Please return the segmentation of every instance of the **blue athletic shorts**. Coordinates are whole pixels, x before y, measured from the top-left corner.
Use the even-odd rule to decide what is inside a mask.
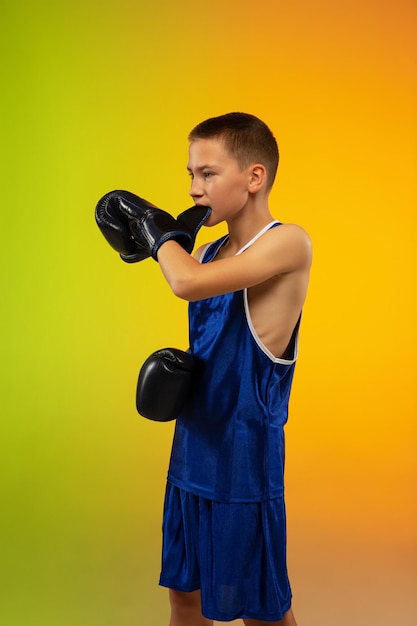
[[[219,621],[229,621],[240,618],[276,621],[281,620],[291,605],[291,593],[286,564],[286,531],[285,504],[282,498],[259,503],[221,503],[210,501],[180,489],[168,483],[164,504],[162,570],[159,585],[187,593],[201,589],[202,613],[204,617]]]

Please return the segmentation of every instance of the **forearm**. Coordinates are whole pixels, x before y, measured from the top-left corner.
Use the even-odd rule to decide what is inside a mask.
[[[195,284],[198,272],[201,268],[201,264],[189,254],[175,241],[169,240],[162,245],[158,251],[158,261],[162,272],[171,289],[175,295],[183,299],[188,300],[199,299],[193,296],[193,285]]]
[[[264,235],[261,242],[257,242],[242,254],[235,255],[208,263],[200,263],[173,240],[163,243],[158,251],[158,259],[162,272],[175,295],[187,301],[196,301],[251,287],[274,277],[296,272],[305,272],[309,270],[311,259],[311,246],[304,232],[297,227],[283,225],[278,229],[273,229]]]

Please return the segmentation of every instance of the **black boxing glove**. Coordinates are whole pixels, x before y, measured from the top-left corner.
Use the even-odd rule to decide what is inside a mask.
[[[152,257],[157,261],[157,253],[161,245],[169,240],[176,240],[188,253],[192,252],[198,231],[208,218],[211,212],[211,208],[204,206],[195,206],[181,213],[176,219],[168,213],[158,208],[139,197],[129,193],[129,197],[122,196],[120,200],[120,210],[130,221],[130,229],[136,242],[142,247],[146,248]]]
[[[196,360],[190,353],[174,348],[165,348],[151,354],[142,365],[137,382],[136,403],[137,410],[139,414],[151,420],[163,422],[174,420],[178,415],[191,391],[193,377],[196,367]]]
[[[116,190],[108,193],[102,197],[96,205],[95,214],[96,223],[107,241],[113,249],[118,252],[123,261],[130,263],[135,263],[150,257],[150,253],[147,247],[142,245],[134,239],[129,226],[129,220],[124,213],[120,212],[120,201],[122,196],[125,197],[134,196],[128,192]]]
[[[177,222],[181,228],[188,232],[191,238],[190,244],[189,248],[185,248],[190,255],[192,252],[198,232],[208,219],[212,211],[210,207],[206,206],[196,205],[184,211],[177,216]]]

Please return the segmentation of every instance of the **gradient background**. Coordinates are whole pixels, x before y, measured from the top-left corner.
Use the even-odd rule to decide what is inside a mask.
[[[43,0],[36,3],[3,1],[0,15],[2,55],[2,275],[1,564],[2,568],[0,620],[7,626],[161,626],[169,621],[166,591],[159,588],[160,517],[173,425],[149,423],[135,413],[134,392],[138,369],[149,352],[168,345],[187,347],[186,303],[174,299],[152,260],[134,266],[124,265],[102,239],[93,219],[97,199],[112,188],[128,188],[175,214],[190,206],[186,171],[188,131],[202,119],[237,109],[254,113],[270,124],[280,144],[281,164],[271,204],[275,217],[304,225],[314,241],[315,257],[287,430],[287,495],[289,526],[289,565],[299,626],[415,625],[417,618],[416,569],[416,242],[417,82],[416,5],[413,0],[332,2],[328,0],[229,2],[73,0],[66,4]],[[199,234],[199,243],[224,233],[220,228]]]

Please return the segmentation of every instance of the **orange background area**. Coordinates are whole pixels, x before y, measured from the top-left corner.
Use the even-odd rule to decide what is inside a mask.
[[[173,425],[150,423],[135,414],[134,393],[138,368],[151,351],[169,345],[187,347],[186,303],[174,299],[153,260],[126,266],[106,244],[93,220],[96,200],[112,188],[129,189],[176,215],[189,206],[186,135],[198,121],[236,109],[258,115],[275,131],[282,157],[271,201],[272,214],[283,221],[301,223],[314,243],[314,266],[304,316],[287,433],[287,496],[290,574],[294,595],[294,608],[300,626],[416,624],[416,389],[414,356],[416,351],[416,4],[410,0],[333,2],[322,0],[193,3],[186,0],[150,2],[75,0],[66,6],[43,0],[35,4],[3,2],[1,23],[3,55],[2,204],[2,452],[2,574],[0,620],[8,626],[158,626],[169,623],[166,591],[158,587],[161,510]],[[220,227],[199,233],[199,244],[224,232]]]

